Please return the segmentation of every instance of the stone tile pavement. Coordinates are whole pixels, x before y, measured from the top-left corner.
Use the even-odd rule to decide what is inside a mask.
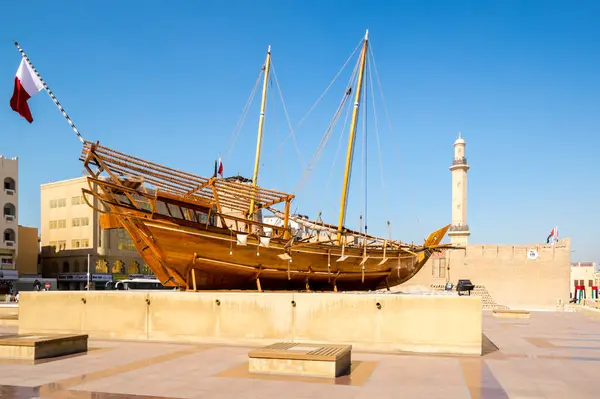
[[[599,396],[600,384],[597,377],[600,370],[600,319],[580,313],[532,312],[529,319],[495,319],[490,312],[484,312],[484,355],[480,357],[388,354],[353,352],[353,368],[351,374],[334,380],[252,375],[247,372],[247,352],[253,348],[171,343],[91,340],[89,353],[30,363],[0,360],[0,398],[122,399],[127,398],[335,398],[524,398],[591,398]],[[4,327],[0,333],[16,333],[14,328]]]

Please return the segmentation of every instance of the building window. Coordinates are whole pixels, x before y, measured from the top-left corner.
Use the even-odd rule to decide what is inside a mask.
[[[15,180],[9,177],[6,177],[4,180],[4,189],[7,190],[11,190],[15,191],[16,189],[16,185]]]
[[[16,239],[16,235],[14,230],[9,228],[9,229],[4,230],[4,241],[10,241],[14,242]]]
[[[15,206],[11,203],[8,203],[4,205],[4,213],[3,211],[4,216],[16,216],[16,210]]]
[[[66,198],[61,198],[63,199],[54,199],[50,200],[50,208],[57,208],[66,207]]]
[[[56,229],[57,227],[57,221],[55,220],[51,220],[49,223],[49,229]]]
[[[130,263],[129,268],[128,270],[129,274],[138,274],[141,272],[139,263],[136,261],[134,261]]]
[[[589,280],[588,283],[590,288],[591,287],[593,286],[593,280]]]
[[[63,273],[69,273],[70,271],[70,267],[68,262],[66,261],[64,262],[63,263]]]
[[[84,201],[82,196],[76,196],[71,198],[71,205],[77,205],[84,204]]]
[[[98,259],[96,262],[96,268],[95,268],[97,273],[108,273],[108,264],[106,260],[102,259]]]
[[[89,246],[89,240],[87,239],[83,239],[79,240],[81,241],[81,247],[84,248],[88,248]]]
[[[80,271],[80,266],[78,260],[75,260],[74,262],[74,266],[73,270],[75,273],[79,273]]]
[[[65,228],[66,228],[66,219],[62,219],[57,221],[57,227],[58,229]]]
[[[439,277],[441,278],[445,278],[446,274],[446,259],[444,258],[440,258],[439,261]]]
[[[65,250],[66,248],[66,241],[62,240],[61,241],[57,241],[57,247],[59,251],[61,250]]]
[[[55,241],[50,241],[49,244],[49,246],[53,248],[53,250],[56,250],[57,246],[57,242]]]
[[[118,229],[118,249],[121,250],[134,250],[136,249],[134,244],[133,241],[128,233],[123,228],[119,228],[121,229]]]
[[[80,240],[74,239],[76,240],[72,240],[72,244],[71,245],[73,249],[79,248],[80,246]]]
[[[89,224],[89,218],[87,217],[83,217],[79,218],[73,218],[72,221],[72,227],[88,226]]]
[[[584,286],[584,280],[579,280],[579,284],[580,286]]]
[[[125,274],[125,264],[120,260],[115,260],[113,263],[112,269],[112,273],[118,273]]]

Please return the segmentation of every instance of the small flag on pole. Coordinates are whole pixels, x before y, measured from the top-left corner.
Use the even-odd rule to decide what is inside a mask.
[[[43,89],[43,84],[37,75],[26,61],[23,57],[16,73],[13,94],[10,100],[10,105],[13,110],[26,119],[30,124],[34,121],[29,107],[27,101],[36,94]]]
[[[220,177],[223,177],[223,164],[221,160],[221,158],[219,158],[218,161],[218,174],[222,176]]]
[[[546,244],[554,245],[558,240],[558,228],[556,227],[554,227],[551,232],[549,236],[548,235]]]

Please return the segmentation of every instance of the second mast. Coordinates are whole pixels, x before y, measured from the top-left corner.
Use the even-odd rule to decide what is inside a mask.
[[[269,44],[264,68],[265,72],[264,77],[262,93],[262,97],[260,115],[258,129],[258,133],[256,150],[255,163],[252,182],[253,188],[257,186],[258,175],[260,158],[262,139],[267,97],[267,91],[270,67],[271,53],[271,47]],[[249,218],[253,218],[254,214],[255,201],[252,198],[250,205],[249,214]]]

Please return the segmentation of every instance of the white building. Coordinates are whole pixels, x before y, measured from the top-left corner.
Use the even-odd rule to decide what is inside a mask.
[[[592,287],[596,286],[597,287],[600,283],[598,274],[600,270],[599,265],[595,262],[573,262],[571,265],[571,281],[570,286],[571,296],[574,294],[576,286],[584,286],[586,291],[586,298],[591,298],[591,293]]]
[[[452,223],[449,230],[448,235],[452,244],[461,245],[467,245],[470,232],[467,222],[467,173],[470,168],[468,164],[465,152],[466,143],[459,132],[458,138],[454,144],[454,156],[450,170],[452,174]]]
[[[0,268],[1,272],[0,281],[7,280],[15,280],[17,277],[16,262],[18,243],[18,162],[18,158],[7,158],[0,155],[0,179],[3,183],[3,188],[0,192],[0,201],[2,204],[2,217],[0,220],[0,230],[2,233],[2,239],[0,242]]]

